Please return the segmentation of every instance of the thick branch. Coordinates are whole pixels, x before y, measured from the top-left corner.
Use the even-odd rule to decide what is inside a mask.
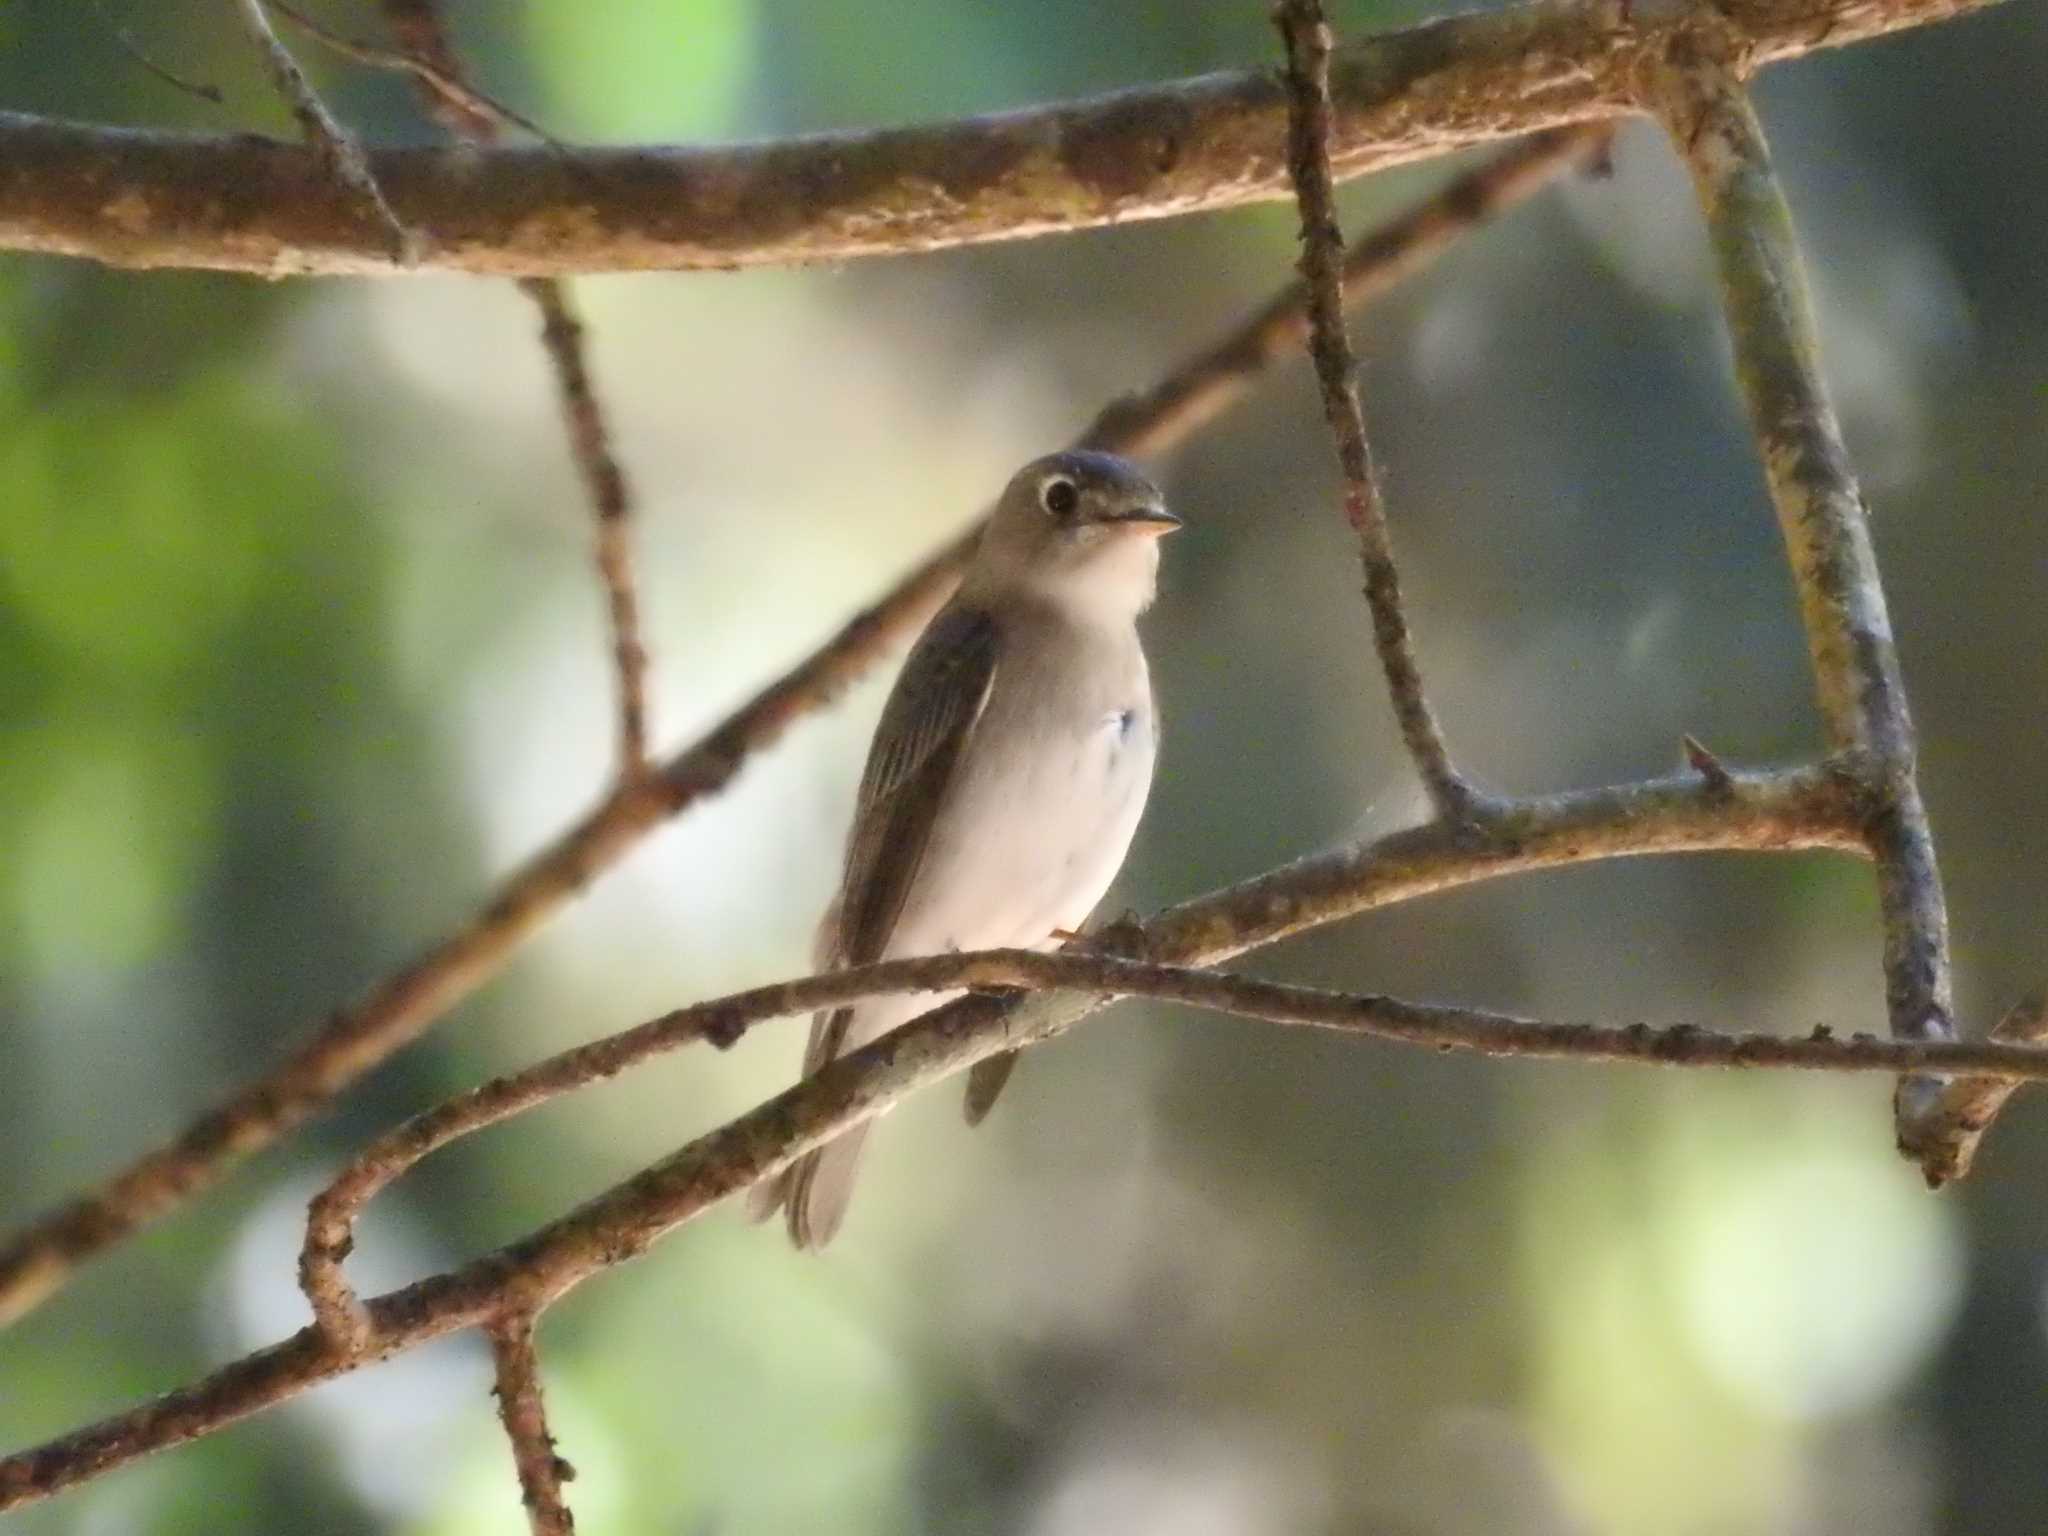
[[[57,1289],[75,1266],[167,1214],[213,1184],[230,1166],[285,1134],[491,978],[521,944],[662,822],[725,786],[753,752],[769,747],[801,716],[829,704],[944,602],[979,531],[972,529],[937,553],[704,739],[661,765],[651,781],[621,786],[576,825],[514,873],[466,924],[314,1031],[271,1075],[238,1090],[182,1132],[88,1194],[37,1220],[0,1246],[0,1327],[26,1313]],[[1287,288],[1217,345],[1195,356],[1152,390],[1111,403],[1082,436],[1082,445],[1129,453],[1163,453],[1212,420],[1306,333],[1304,292],[1299,284]],[[1447,187],[1357,246],[1347,258],[1352,301],[1374,296],[1442,250],[1482,214],[1518,202],[1582,150],[1555,138],[1518,146]],[[409,48],[431,41],[431,35],[400,31]]]
[[[1655,79],[1668,126],[1690,167],[1706,217],[1742,397],[1761,455],[1797,585],[1822,715],[1832,749],[1867,757],[1872,798],[1865,821],[1879,887],[1889,1019],[1895,1037],[1911,1040],[1954,1038],[1947,917],[1933,841],[1917,782],[1914,735],[1863,499],[1822,376],[1818,339],[1801,256],[1760,125],[1740,83],[1742,39],[1710,20],[1678,37]],[[1900,1085],[1896,1109],[1900,1138],[1936,1184],[1944,1158],[1918,1125],[1940,1108],[1942,1085],[1909,1079]]]
[[[514,1297],[531,1307],[600,1267],[637,1254],[663,1232],[922,1084],[1067,1027],[1105,1002],[1105,994],[1064,992],[1005,1002],[983,997],[955,1003],[851,1056],[556,1223],[459,1269],[367,1302],[364,1326],[345,1341],[316,1326],[140,1409],[0,1462],[0,1509],[48,1496],[124,1461],[213,1431],[340,1373],[501,1314]],[[1830,769],[1732,776],[1725,786],[1691,776],[1492,807],[1467,824],[1435,824],[1320,853],[1163,913],[1143,930],[1149,959],[1173,967],[1211,964],[1326,922],[1477,881],[1612,857],[1717,850],[1829,849],[1861,852],[1856,784]],[[1965,1061],[1977,1070],[2001,1072],[2033,1060],[1991,1047],[1836,1041],[1809,1047],[1820,1054],[1853,1050],[1871,1062]],[[815,988],[874,984],[845,972],[798,985]],[[730,1000],[696,1009],[695,1029],[709,1010],[729,1008]],[[808,1007],[825,993],[811,990],[796,1005]]]
[[[1308,299],[1311,354],[1344,481],[1346,516],[1358,540],[1374,642],[1402,738],[1439,816],[1460,816],[1473,798],[1471,789],[1454,766],[1442,730],[1429,703],[1404,610],[1389,528],[1365,429],[1352,352],[1344,321],[1341,233],[1335,211],[1330,149],[1333,117],[1329,81],[1332,37],[1320,0],[1281,0],[1274,14],[1286,48],[1289,97],[1288,165],[1299,208],[1302,280]]]
[[[1267,71],[1234,71],[959,122],[720,147],[555,150],[544,146],[386,150],[371,156],[375,179],[405,224],[423,236],[420,267],[527,276],[815,262],[987,242],[1284,197],[1285,91]],[[0,247],[81,256],[117,265],[207,267],[266,274],[396,271],[382,224],[332,183],[307,149],[245,137],[196,137],[117,130],[0,113]],[[1458,16],[1349,45],[1333,58],[1333,167],[1341,178],[1548,128],[1635,112],[1642,66],[1661,57],[1689,9],[1647,14],[1601,0],[1540,0],[1513,8]],[[1724,10],[1758,65],[1964,14],[1991,0],[1726,0]]]
[[[530,1312],[516,1311],[487,1324],[494,1362],[494,1394],[497,1399],[500,1418],[509,1441],[532,1536],[573,1536],[574,1522],[562,1485],[575,1477],[574,1468],[556,1452],[556,1444],[547,1422],[534,1340],[537,1318]]]

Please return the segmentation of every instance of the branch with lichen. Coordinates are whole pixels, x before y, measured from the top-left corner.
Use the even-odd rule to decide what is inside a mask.
[[[826,262],[1003,240],[1281,199],[1290,195],[1284,158],[1286,91],[1270,71],[1228,71],[1046,106],[943,123],[712,147],[382,149],[367,157],[375,181],[405,224],[425,237],[417,267],[522,276]],[[206,267],[264,274],[395,272],[385,225],[331,180],[309,149],[240,136],[190,136],[116,129],[0,112],[0,246],[144,267]],[[1473,12],[1350,43],[1332,57],[1332,169],[1340,179],[1552,128],[1640,112],[1639,78],[1687,24],[1691,10],[1619,6],[1611,0],[1534,0],[1504,9]],[[1723,0],[1719,8],[1757,66],[1974,12],[1994,0]]]
[[[1693,177],[1704,213],[1733,351],[1737,385],[1759,449],[1796,585],[1829,750],[1862,758],[1869,794],[1861,823],[1877,875],[1888,1014],[1893,1036],[1906,1040],[1954,1039],[1948,921],[1933,837],[1917,781],[1915,736],[1863,500],[1822,375],[1817,330],[1797,241],[1761,128],[1741,81],[1753,62],[1746,39],[1708,16],[1674,38],[1668,55],[1650,74],[1650,91]],[[1898,1087],[1895,1114],[1900,1147],[1936,1186],[1968,1165],[1952,1100],[1940,1081],[1907,1077]]]
[[[0,1241],[0,1327],[54,1295],[77,1266],[181,1208],[242,1160],[287,1135],[498,973],[521,946],[662,824],[724,789],[753,755],[774,745],[798,719],[827,706],[926,621],[947,597],[978,532],[977,526],[944,546],[694,745],[659,763],[640,781],[619,784],[577,823],[515,870],[464,924],[310,1031],[275,1069],[229,1094],[180,1133],[99,1185]],[[1218,417],[1307,336],[1305,289],[1293,283],[1212,346],[1195,353],[1153,387],[1108,404],[1079,438],[1080,445],[1142,455],[1164,454]],[[1596,128],[1539,136],[1460,177],[1359,242],[1346,256],[1347,299],[1355,305],[1377,296],[1439,254],[1473,225],[1522,201],[1593,150],[1602,134]],[[422,35],[400,31],[408,47],[422,45]]]

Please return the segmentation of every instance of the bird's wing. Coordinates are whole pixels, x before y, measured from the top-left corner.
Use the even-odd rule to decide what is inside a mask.
[[[956,605],[937,616],[911,652],[887,702],[870,751],[859,793],[838,907],[836,930],[827,946],[832,965],[860,964],[879,958],[902,911],[957,764],[986,705],[996,672],[999,632],[986,611]],[[852,1011],[842,1009],[816,1019],[804,1063],[807,1076],[838,1055]]]

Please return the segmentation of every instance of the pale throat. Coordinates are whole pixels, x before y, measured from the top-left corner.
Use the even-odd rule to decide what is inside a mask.
[[[1077,620],[1103,626],[1131,623],[1154,601],[1160,553],[1156,541],[1143,536],[1114,535],[1109,543],[1088,552],[1083,559],[1048,572],[1031,584],[1046,598]]]

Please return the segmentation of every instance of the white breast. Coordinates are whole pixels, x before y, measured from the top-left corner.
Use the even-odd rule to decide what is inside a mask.
[[[887,951],[894,956],[984,947],[1040,945],[1056,929],[1077,929],[1099,902],[1123,863],[1149,793],[1156,749],[1156,724],[1144,658],[1133,626],[1080,628],[1050,618],[1023,634],[1007,635],[992,692],[936,824],[917,880]]]

